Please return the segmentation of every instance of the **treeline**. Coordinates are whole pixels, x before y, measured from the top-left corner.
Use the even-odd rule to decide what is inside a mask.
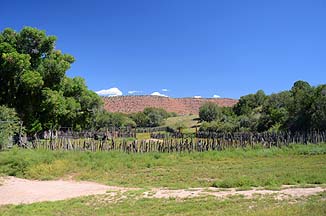
[[[10,131],[10,134],[17,133],[22,128],[17,126],[22,123],[24,127],[24,132],[30,135],[46,130],[56,130],[59,128],[69,128],[75,131],[88,130],[98,130],[110,127],[153,127],[161,125],[164,119],[175,115],[158,108],[147,108],[142,112],[129,115],[118,113],[110,113],[104,110],[102,99],[94,92],[88,89],[83,78],[79,77],[70,78],[65,74],[74,61],[73,56],[63,53],[55,48],[56,36],[47,36],[44,31],[29,27],[24,27],[19,33],[9,28],[5,29],[0,34],[0,126],[2,131]],[[8,132],[2,137],[7,137]]]
[[[140,112],[132,114],[110,113],[104,110],[102,99],[95,93],[87,88],[85,81],[82,77],[69,78],[66,73],[74,61],[73,56],[63,53],[55,48],[56,37],[47,35],[44,31],[29,27],[24,27],[19,33],[8,27],[0,33],[0,138],[6,139],[13,134],[23,132],[32,135],[45,130],[56,130],[61,127],[68,127],[74,131],[91,130],[102,130],[106,128],[139,127],[156,127],[162,125],[166,118],[177,115],[158,108],[147,108]],[[290,90],[267,96],[261,89],[256,93],[241,97],[238,103],[233,108],[221,107],[211,103],[205,104],[200,108],[200,117],[203,122],[200,131],[225,132],[248,131],[256,132],[269,131],[293,131],[326,130],[326,84],[314,87],[303,81],[297,81]]]
[[[260,90],[253,94],[242,96],[238,102],[234,107],[219,107],[215,104],[211,103],[204,104],[200,109],[199,116],[203,122],[200,128],[201,131],[222,132],[242,132],[246,131],[255,132],[262,132],[269,131],[273,132],[284,131],[300,132],[314,130],[326,130],[326,86],[325,84],[314,87],[307,82],[303,81],[297,81],[290,90],[269,95],[265,95],[264,91]]]
[[[94,120],[95,127],[93,129],[98,130],[109,128],[124,128],[128,127],[130,128],[134,128],[138,127],[139,128],[154,127],[161,126],[164,120],[170,117],[176,116],[176,113],[170,113],[165,110],[161,108],[148,107],[141,112],[134,113],[130,114],[116,113],[111,113],[104,110],[98,112]]]

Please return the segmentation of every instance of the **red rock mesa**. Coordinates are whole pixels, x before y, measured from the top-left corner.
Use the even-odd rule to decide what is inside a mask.
[[[132,113],[143,111],[143,109],[147,107],[151,107],[162,108],[169,112],[174,112],[180,115],[194,114],[198,114],[201,105],[206,102],[213,102],[217,104],[222,107],[229,107],[235,105],[238,101],[234,99],[224,98],[174,98],[155,96],[116,96],[114,97],[103,97],[104,102],[106,110],[111,112]]]

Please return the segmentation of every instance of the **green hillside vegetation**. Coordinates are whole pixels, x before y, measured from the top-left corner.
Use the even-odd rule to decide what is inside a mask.
[[[245,95],[241,97],[238,102],[233,108],[219,107],[215,104],[211,103],[206,103],[200,108],[199,115],[201,120],[206,122],[202,124],[201,130],[215,132],[238,132],[240,131],[261,132],[269,131],[274,132],[286,131],[297,132],[302,132],[316,130],[326,131],[326,85],[310,86],[309,82],[301,81],[296,81],[289,91],[284,91],[270,95],[266,95],[261,89],[254,94]]]
[[[175,131],[179,131],[179,130],[184,133],[195,133],[196,129],[196,127],[199,129],[201,123],[198,121],[200,120],[198,115],[185,115],[183,116],[179,116],[167,118],[164,122],[163,126],[169,127],[175,130]]]

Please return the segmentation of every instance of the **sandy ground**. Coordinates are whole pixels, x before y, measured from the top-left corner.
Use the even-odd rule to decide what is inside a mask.
[[[5,177],[0,179],[0,205],[11,204],[22,204],[46,201],[51,201],[62,200],[82,196],[101,194],[120,194],[132,190],[139,190],[136,188],[130,188],[110,186],[103,185],[91,182],[79,182],[71,180],[40,181],[34,180],[29,180],[12,177]],[[321,187],[301,188],[297,188],[287,185],[289,186],[283,186],[281,190],[276,191],[272,190],[259,189],[257,188],[249,190],[238,191],[234,188],[230,189],[208,188],[197,188],[174,190],[163,188],[154,188],[143,193],[142,197],[149,198],[177,198],[181,199],[194,197],[211,195],[219,198],[223,198],[234,195],[241,195],[245,197],[250,198],[256,195],[274,194],[276,199],[284,199],[292,197],[304,197],[316,194],[320,192],[326,191],[326,188]]]
[[[34,202],[62,200],[82,196],[99,194],[103,194],[109,191],[119,191],[123,192],[129,190],[126,188],[116,187],[103,185],[91,182],[80,182],[69,180],[70,181],[65,180],[45,181],[29,180],[12,177],[6,177],[1,179],[0,184],[0,205],[9,204],[34,203]]]
[[[220,198],[224,198],[230,196],[239,195],[247,198],[251,198],[256,195],[267,195],[271,194],[275,195],[275,198],[280,199],[284,199],[292,197],[303,197],[310,196],[316,194],[320,192],[326,191],[326,188],[317,187],[305,188],[295,188],[292,186],[286,186],[279,190],[268,190],[256,188],[249,190],[237,190],[234,188],[227,189],[215,188],[195,188],[184,190],[185,189],[180,190],[158,189],[154,189],[150,192],[145,192],[144,195],[145,197],[162,198],[189,198],[194,197],[211,195]]]

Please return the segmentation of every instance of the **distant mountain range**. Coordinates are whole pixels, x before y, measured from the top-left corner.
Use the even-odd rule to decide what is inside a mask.
[[[147,95],[145,96],[121,96],[107,97],[103,97],[104,105],[105,109],[110,112],[133,113],[141,111],[147,107],[153,107],[162,108],[170,112],[174,112],[181,115],[194,114],[198,114],[200,106],[206,102],[213,102],[223,107],[228,107],[232,106],[236,104],[238,100],[227,98],[175,98],[156,96],[151,96]]]

